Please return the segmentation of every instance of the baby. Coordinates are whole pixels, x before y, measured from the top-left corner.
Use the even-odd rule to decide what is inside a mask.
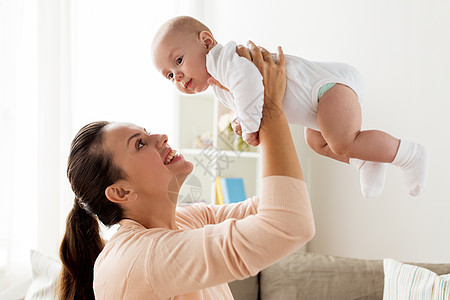
[[[384,132],[376,130],[361,131],[361,107],[360,102],[363,97],[363,84],[361,76],[357,70],[350,65],[339,63],[312,62],[295,56],[285,55],[287,80],[287,84],[283,107],[289,123],[304,126],[307,144],[317,153],[355,166],[360,172],[361,189],[365,198],[380,196],[384,186],[387,162],[399,167],[404,171],[407,186],[411,195],[418,195],[424,187],[428,169],[428,151],[423,145],[396,138]],[[236,119],[233,123],[235,132],[243,137],[248,144],[255,146],[259,145],[258,133],[262,112],[264,93],[261,74],[252,62],[237,55],[235,41],[222,45],[216,41],[208,27],[192,17],[181,16],[172,19],[163,24],[154,37],[152,45],[152,53],[154,65],[163,76],[174,83],[181,92],[191,94],[204,92],[211,84],[216,95],[225,106],[235,112]],[[256,46],[250,42],[250,47]]]

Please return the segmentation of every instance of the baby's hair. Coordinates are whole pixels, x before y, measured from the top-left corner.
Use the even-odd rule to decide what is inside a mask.
[[[188,16],[179,16],[169,20],[162,26],[160,30],[175,30],[185,34],[195,34],[196,36],[202,31],[206,31],[212,34],[211,30],[208,27],[198,20],[192,17]]]

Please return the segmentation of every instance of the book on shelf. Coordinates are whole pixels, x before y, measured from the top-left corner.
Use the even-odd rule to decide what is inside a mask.
[[[220,181],[220,177],[217,177],[216,180],[215,186],[216,192],[216,196],[215,203],[216,205],[220,205],[224,204],[224,201],[221,186]]]
[[[234,178],[228,177],[216,177],[216,204],[227,204],[239,202],[244,201],[246,198],[244,185],[243,178],[238,177]]]

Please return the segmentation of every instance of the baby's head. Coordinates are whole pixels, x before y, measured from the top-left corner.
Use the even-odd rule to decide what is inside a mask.
[[[210,76],[206,68],[206,55],[217,43],[214,39],[210,30],[203,24],[194,18],[186,16],[180,16],[169,20],[160,27],[155,36],[152,43],[152,52],[153,62],[158,71],[166,78],[172,81],[181,92],[189,94],[199,93],[206,90],[209,86],[207,81]]]

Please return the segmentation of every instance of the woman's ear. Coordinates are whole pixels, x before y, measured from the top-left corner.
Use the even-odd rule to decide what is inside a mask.
[[[119,180],[119,181],[111,185],[106,188],[105,193],[106,197],[112,202],[118,203],[121,204],[134,201],[138,198],[138,194],[123,181]]]
[[[209,50],[217,43],[210,32],[206,31],[201,31],[199,34],[199,39],[202,43],[203,46],[208,50]]]

